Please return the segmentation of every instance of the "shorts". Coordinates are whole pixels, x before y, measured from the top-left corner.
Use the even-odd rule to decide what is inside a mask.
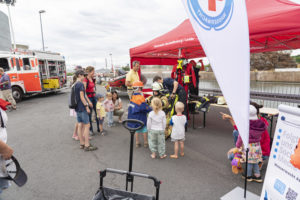
[[[181,142],[185,141],[185,138],[179,139],[173,139],[171,136],[171,141],[174,142]]]
[[[102,117],[102,121],[99,117],[98,120],[100,125],[103,125],[105,117]]]
[[[147,131],[147,129],[145,125],[144,127],[138,130],[136,130],[136,133],[146,133]]]
[[[83,111],[84,112],[79,112],[75,113],[77,114],[77,121],[78,123],[89,124],[90,123],[89,120],[89,116],[87,112]]]

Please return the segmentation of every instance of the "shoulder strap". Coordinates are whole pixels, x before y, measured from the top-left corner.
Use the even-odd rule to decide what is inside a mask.
[[[3,122],[2,112],[0,110],[0,114],[1,124],[1,128],[5,128],[4,121]]]

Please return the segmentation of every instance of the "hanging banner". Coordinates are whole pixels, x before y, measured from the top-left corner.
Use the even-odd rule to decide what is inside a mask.
[[[278,119],[275,133],[272,148],[271,155],[269,159],[267,170],[260,200],[277,200],[281,199],[288,200],[300,200],[300,109],[293,107],[285,106],[280,104],[279,109],[280,113]]]
[[[250,65],[250,57],[249,36],[247,12],[245,2],[240,0],[182,0],[196,34],[209,60],[219,85],[225,98],[231,113],[237,126],[245,147],[248,147],[249,133],[249,121]]]

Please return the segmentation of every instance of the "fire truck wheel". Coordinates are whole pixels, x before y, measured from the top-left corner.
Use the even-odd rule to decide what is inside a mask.
[[[13,87],[12,89],[12,93],[14,98],[16,102],[20,102],[21,101],[23,97],[23,93],[21,89],[17,87]]]

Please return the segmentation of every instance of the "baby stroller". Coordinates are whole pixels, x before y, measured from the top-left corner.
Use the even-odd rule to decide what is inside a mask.
[[[134,172],[132,170],[133,147],[134,135],[136,130],[141,129],[144,125],[145,124],[141,121],[132,119],[127,119],[129,120],[124,120],[122,123],[124,127],[130,131],[131,136],[130,143],[129,166],[129,170],[127,171],[112,169],[108,168],[99,172],[100,174],[100,186],[93,199],[94,200],[159,200],[159,191],[161,182],[156,178],[152,176],[145,174]],[[148,195],[135,193],[133,191],[133,187],[134,177],[139,177],[153,180],[154,184],[155,189],[156,187],[156,192],[155,196]],[[123,175],[126,175],[126,190],[112,189],[114,188],[104,187],[103,184],[104,179],[108,173]],[[128,127],[128,123],[132,123],[139,124],[139,126],[135,128]],[[131,190],[129,193],[128,188],[128,184],[131,183]]]

